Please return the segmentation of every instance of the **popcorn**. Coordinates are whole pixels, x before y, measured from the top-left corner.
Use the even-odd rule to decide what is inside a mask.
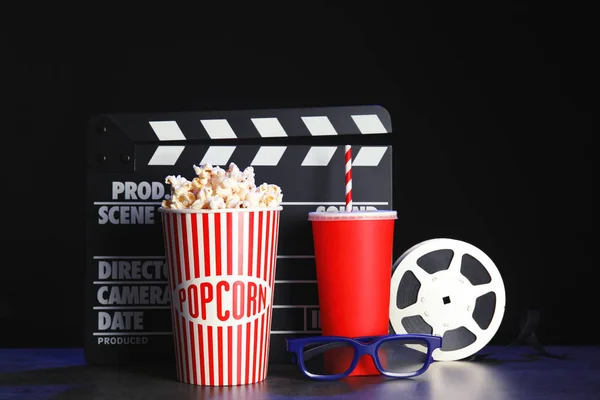
[[[210,187],[206,186],[201,188],[198,194],[198,198],[206,201],[213,196],[213,189]]]
[[[238,181],[235,180],[229,177],[225,177],[221,183],[223,187],[228,188],[232,188],[236,186],[238,186]]]
[[[246,199],[249,192],[249,189],[244,187],[239,187],[234,190],[233,195],[235,195],[239,197],[240,199]],[[247,200],[243,200],[245,201]]]
[[[246,197],[246,199],[250,204],[251,208],[254,208],[259,207],[259,204],[264,194],[260,192],[260,188],[258,188],[251,191],[249,191]]]
[[[225,199],[229,197],[233,194],[233,189],[231,188],[226,187],[222,186],[217,186],[215,191],[215,195]]]
[[[265,193],[268,192],[269,188],[269,185],[266,183],[264,183],[259,186],[259,189],[261,193]]]
[[[246,200],[242,200],[244,201],[240,201],[237,205],[236,208],[251,208],[251,203]]]
[[[221,209],[225,208],[225,203],[222,197],[216,196],[214,196],[209,199],[209,208],[214,210],[215,209]]]
[[[250,166],[241,171],[235,163],[231,163],[226,169],[206,163],[198,166],[192,165],[196,176],[190,181],[179,175],[171,175],[166,177],[165,182],[171,186],[171,199],[162,201],[162,207],[168,209],[204,209],[265,208],[276,208],[282,203],[283,195],[280,187],[273,184],[263,183],[258,186],[256,185],[254,168]]]
[[[191,192],[182,192],[178,194],[177,194],[174,199],[177,204],[178,202],[178,208],[187,208],[193,204],[196,200],[195,195]]]
[[[209,204],[207,199],[197,199],[191,206],[190,208],[195,209],[201,209],[205,208],[206,205]]]
[[[274,194],[270,193],[265,193],[262,198],[259,204],[262,207],[276,207],[278,203],[276,198]]]
[[[237,204],[241,201],[239,196],[237,194],[233,194],[226,199],[225,207],[228,208],[237,208]]]
[[[202,188],[208,184],[208,178],[206,177],[201,177],[203,178],[197,177],[192,180],[192,187],[195,188]]]
[[[255,175],[254,170],[252,166],[249,166],[244,170],[242,174],[244,180],[254,185],[255,181]]]
[[[164,182],[171,185],[172,189],[172,194],[177,194],[184,193],[190,190],[193,184],[185,178],[178,175],[179,176],[168,176]]]
[[[210,163],[206,163],[201,166],[192,165],[195,172],[198,177],[206,177],[212,173],[213,167]]]

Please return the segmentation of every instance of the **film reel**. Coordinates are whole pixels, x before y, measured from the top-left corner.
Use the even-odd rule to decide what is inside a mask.
[[[449,361],[467,358],[479,351],[491,340],[498,330],[504,315],[506,299],[504,284],[499,271],[491,259],[478,248],[468,243],[453,239],[442,238],[427,240],[415,245],[402,254],[394,264],[391,282],[390,311],[390,323],[394,333],[419,333],[439,335],[443,337],[442,348],[434,350],[433,357],[436,361]]]

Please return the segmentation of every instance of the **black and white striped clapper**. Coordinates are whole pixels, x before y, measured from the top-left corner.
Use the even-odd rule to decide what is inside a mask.
[[[165,180],[166,175],[181,175],[191,179],[194,174],[192,165],[206,162],[226,168],[233,161],[241,168],[253,165],[258,182],[278,183],[284,193],[275,281],[270,356],[270,363],[288,362],[284,342],[285,337],[320,334],[319,311],[311,229],[307,214],[312,210],[344,210],[345,182],[344,144],[351,139],[353,147],[353,206],[358,209],[392,209],[392,147],[381,139],[392,132],[389,113],[381,106],[340,107],[173,113],[95,115],[89,122],[86,134],[87,146],[85,340],[85,356],[89,364],[110,364],[174,359],[174,351],[167,272],[160,216],[157,209],[170,192]],[[330,136],[332,145],[323,145],[315,136]]]

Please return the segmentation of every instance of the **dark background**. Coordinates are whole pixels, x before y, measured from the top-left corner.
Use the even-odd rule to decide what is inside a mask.
[[[504,2],[502,7],[400,6],[396,9],[363,2],[342,8],[316,6],[305,2],[301,8],[240,7],[232,5],[219,9],[177,10],[137,10],[129,15],[124,9],[40,10],[14,14],[4,27],[3,92],[9,112],[2,125],[3,200],[3,264],[0,276],[0,347],[82,346],[84,262],[84,128],[89,116],[96,113],[203,110],[381,104],[392,114],[395,176],[394,203],[399,215],[396,238],[396,257],[415,243],[435,237],[450,237],[470,242],[488,254],[501,270],[508,294],[505,320],[493,342],[507,344],[518,334],[519,315],[526,309],[540,310],[542,317],[538,335],[544,344],[599,344],[588,322],[597,316],[598,298],[591,274],[598,266],[592,255],[592,160],[595,153],[592,140],[596,69],[591,60],[597,51],[591,11],[570,1],[559,6]]]

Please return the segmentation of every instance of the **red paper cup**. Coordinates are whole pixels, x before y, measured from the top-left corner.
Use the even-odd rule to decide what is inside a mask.
[[[388,335],[389,331],[389,316],[390,284],[392,264],[394,224],[397,217],[396,211],[379,211],[326,212],[309,212],[309,219],[312,223],[322,335],[327,336],[342,336],[354,338],[366,336]],[[353,353],[345,348],[325,353],[325,368],[332,374],[345,372],[353,357]],[[370,357],[363,357],[351,375],[374,375],[379,373]]]
[[[280,208],[274,209],[176,210],[160,208],[169,274],[169,282],[171,294],[171,308],[176,355],[177,375],[179,380],[186,383],[209,386],[224,386],[250,384],[263,381],[266,377],[268,366],[273,294],[279,226]]]

